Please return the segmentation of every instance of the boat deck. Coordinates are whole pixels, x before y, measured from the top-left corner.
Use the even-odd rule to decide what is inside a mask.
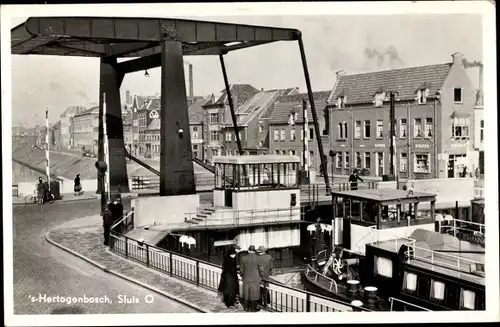
[[[448,276],[459,278],[485,286],[485,276],[471,273],[471,268],[478,268],[485,265],[485,259],[484,248],[474,244],[460,240],[450,235],[442,234],[438,234],[439,238],[431,240],[423,240],[417,241],[410,238],[401,238],[371,243],[371,246],[395,253],[405,244],[409,246],[414,256],[409,260],[406,263],[417,267],[435,271]]]

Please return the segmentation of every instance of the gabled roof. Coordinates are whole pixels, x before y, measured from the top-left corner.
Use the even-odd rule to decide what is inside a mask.
[[[302,100],[304,99],[308,100],[308,96],[306,92],[298,95],[286,96],[279,97],[276,101],[275,104],[262,118],[269,118],[269,124],[283,124],[288,123],[291,113],[297,113],[297,118],[295,121],[296,124],[302,123],[303,119]],[[326,102],[331,91],[319,91],[317,92],[313,92],[313,96],[315,108],[318,115],[321,115],[327,103]],[[309,122],[313,122],[312,114],[309,106],[308,105],[307,116]]]
[[[160,128],[160,118],[153,118],[151,122],[147,128],[147,130],[159,130]]]
[[[230,85],[230,89],[231,93],[234,103],[235,109],[241,105],[253,97],[253,96],[260,91],[248,84],[233,84],[235,85]],[[225,89],[221,91],[222,94],[216,102],[218,104],[222,104],[227,103],[227,95]]]
[[[74,116],[86,110],[87,108],[83,106],[79,105],[73,105],[75,106],[70,106],[67,108],[65,110],[61,115],[61,117]]]
[[[156,97],[158,96],[143,96],[135,95],[133,100],[132,107],[138,110],[142,109],[145,103],[149,101],[151,99]]]
[[[336,86],[330,98],[330,102],[336,101],[339,96],[346,95],[346,104],[357,104],[372,103],[375,94],[380,90],[391,91],[399,91],[398,98],[401,100],[408,100],[415,99],[417,91],[423,86],[429,87],[429,97],[434,97],[442,86],[447,76],[452,63],[397,69],[368,73],[340,76]]]
[[[257,93],[236,110],[236,114],[238,118],[238,126],[244,126],[251,122],[254,119],[261,116],[274,102],[278,96],[282,94],[283,90],[276,90],[272,91],[261,91]],[[227,123],[232,123],[232,122],[229,116]]]
[[[203,97],[199,98],[188,108],[189,122],[191,124],[202,124],[204,120],[204,117],[203,106],[210,100],[211,96],[208,96],[204,98]]]
[[[87,115],[96,114],[98,114],[99,108],[99,106],[94,106],[78,114],[74,115],[74,117],[79,117]]]

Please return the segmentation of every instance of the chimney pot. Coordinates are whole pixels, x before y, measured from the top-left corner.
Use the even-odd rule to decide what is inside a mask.
[[[341,77],[346,75],[346,72],[344,70],[340,70],[336,72],[337,78],[337,79]]]
[[[464,67],[464,62],[463,64],[464,56],[462,53],[458,52],[457,52],[452,55],[453,61],[453,65],[457,65],[463,67]]]

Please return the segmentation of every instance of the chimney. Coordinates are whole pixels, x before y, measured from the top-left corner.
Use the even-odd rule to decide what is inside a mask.
[[[482,106],[483,104],[483,65],[479,65],[479,89],[478,91],[476,104],[479,106]]]
[[[344,70],[340,70],[336,72],[337,78],[337,80],[341,79],[339,78],[346,75],[346,72]]]
[[[453,59],[453,65],[457,65],[463,67],[465,67],[463,62],[464,58],[463,54],[457,52],[452,55]]]
[[[130,105],[131,103],[130,91],[128,89],[126,92],[126,97],[125,101],[127,105]]]
[[[189,64],[189,97],[192,99],[194,96],[193,79],[193,68],[192,64]]]

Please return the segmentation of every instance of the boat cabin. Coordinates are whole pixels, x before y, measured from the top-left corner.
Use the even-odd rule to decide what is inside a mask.
[[[213,161],[215,165],[214,207],[228,207],[240,210],[245,209],[262,209],[300,207],[299,167],[300,161],[299,156],[271,155],[245,155],[241,156],[227,156],[215,157]]]
[[[420,192],[412,192],[396,189],[361,189],[363,190],[339,191],[332,192],[333,199],[334,235],[334,243],[359,254],[365,254],[365,244],[378,240],[385,240],[397,237],[406,237],[419,227],[430,230],[435,230],[435,220],[434,209],[436,198],[435,194]],[[417,209],[420,203],[430,203],[430,210],[424,213]]]

